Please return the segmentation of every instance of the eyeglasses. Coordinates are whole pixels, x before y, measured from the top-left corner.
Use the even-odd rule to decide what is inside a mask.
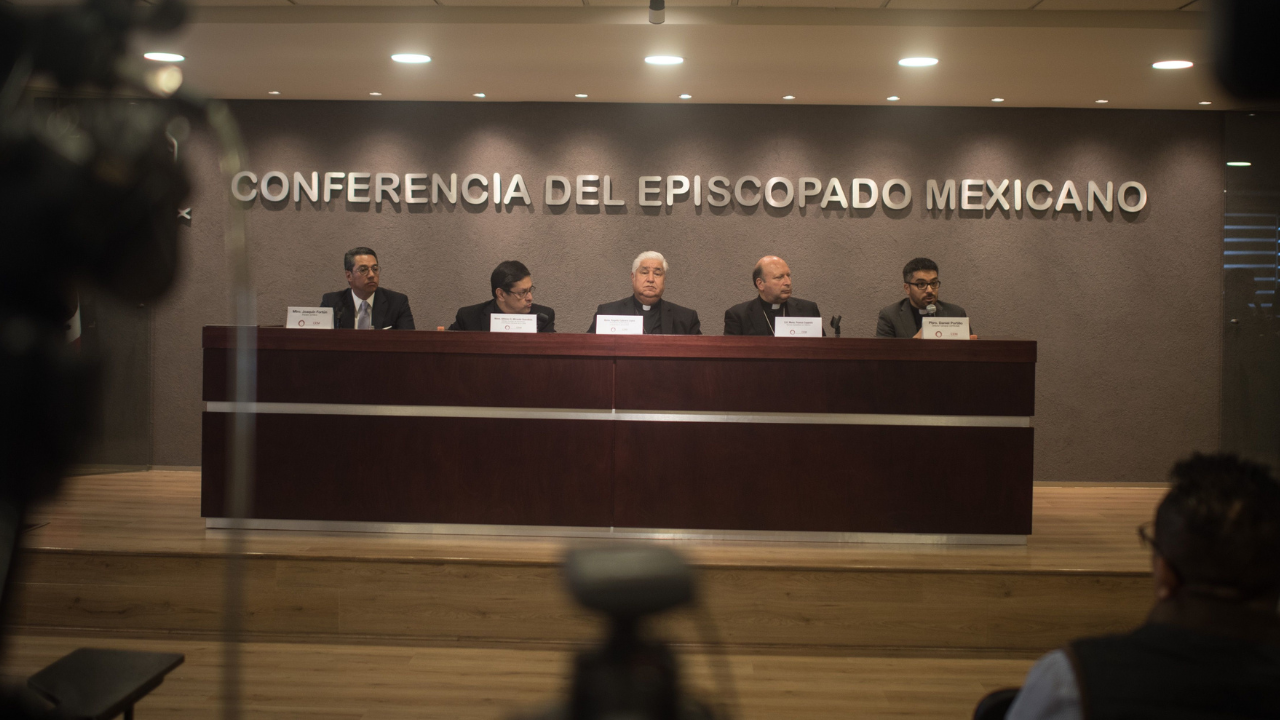
[[[1137,532],[1141,545],[1145,548],[1153,549],[1160,554],[1160,549],[1156,543],[1155,538],[1155,521],[1148,521],[1137,526]]]
[[[940,287],[941,283],[938,279],[930,282],[922,281],[918,281],[914,283],[909,283],[922,292],[927,289],[936,290]]]
[[[1181,587],[1182,591],[1210,597],[1225,601],[1235,601],[1248,600],[1254,593],[1234,586],[1209,583],[1190,582],[1181,573],[1156,542],[1155,534],[1156,526],[1154,521],[1148,521],[1137,526],[1137,532],[1140,542],[1144,548],[1150,549],[1163,558],[1165,563],[1171,571],[1181,579],[1182,583]]]
[[[536,286],[530,286],[529,288],[517,291],[517,290],[504,289],[504,292],[522,299],[527,297],[536,290]]]
[[[380,271],[379,265],[369,266],[362,265],[355,268],[355,272],[362,276],[371,275],[377,275]]]

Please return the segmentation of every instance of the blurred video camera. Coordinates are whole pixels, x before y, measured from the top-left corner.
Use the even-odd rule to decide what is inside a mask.
[[[690,568],[674,551],[658,546],[628,545],[574,550],[566,555],[565,570],[570,590],[579,604],[608,616],[609,631],[603,645],[581,652],[575,657],[568,702],[542,714],[524,716],[524,720],[709,720],[715,717],[708,707],[692,699],[680,683],[676,656],[664,642],[646,637],[645,619],[694,601],[694,584]]]
[[[89,0],[78,6],[17,7],[0,4],[0,220],[5,254],[15,266],[0,286],[0,450],[7,467],[0,479],[0,501],[19,507],[56,491],[61,475],[84,440],[96,385],[94,363],[68,346],[65,326],[75,309],[77,285],[91,282],[126,300],[143,301],[158,297],[172,284],[177,264],[178,209],[191,187],[173,151],[178,135],[184,136],[200,102],[179,92],[182,74],[176,67],[128,58],[127,41],[132,31],[166,32],[178,28],[186,14],[180,0],[162,0],[153,6],[130,0]]]

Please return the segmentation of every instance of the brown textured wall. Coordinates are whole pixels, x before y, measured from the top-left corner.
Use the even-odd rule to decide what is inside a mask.
[[[1223,175],[1220,117],[1214,113],[1172,112],[848,107],[330,102],[234,102],[254,171],[432,172],[523,174],[535,201],[532,207],[367,204],[251,203],[248,210],[261,324],[280,324],[287,305],[318,305],[321,293],[344,287],[340,256],[350,245],[367,244],[379,251],[384,286],[408,293],[420,330],[449,324],[457,307],[487,299],[487,274],[500,259],[520,258],[533,270],[538,302],[555,307],[561,331],[583,331],[596,305],[628,295],[629,262],[640,250],[659,249],[672,264],[666,297],[699,311],[705,333],[720,334],[724,309],[753,295],[748,274],[758,256],[775,252],[791,262],[798,297],[817,301],[825,315],[843,314],[845,336],[872,336],[878,309],[901,297],[900,269],[907,259],[926,254],[941,264],[942,298],[965,306],[980,334],[1038,339],[1037,480],[1159,480],[1175,456],[1216,446],[1219,413],[1220,251]],[[200,326],[228,319],[222,239],[223,188],[208,141],[195,137],[185,149],[198,183],[183,280],[155,314],[155,463],[199,463]],[[690,199],[657,210],[636,205],[638,175],[820,177],[906,178],[914,187],[914,203],[904,212],[845,210],[693,207]],[[1057,188],[1068,178],[1084,193],[1087,180],[1144,183],[1151,199],[1142,213],[954,212],[939,216],[924,209],[927,178],[1048,179]],[[626,208],[547,208],[541,196],[547,175],[610,174]]]

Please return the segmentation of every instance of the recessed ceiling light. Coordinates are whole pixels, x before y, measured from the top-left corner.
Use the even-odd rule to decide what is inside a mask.
[[[938,64],[938,59],[930,57],[909,57],[898,60],[898,65],[906,67],[923,67],[932,66]]]
[[[676,65],[684,62],[684,58],[678,56],[657,55],[645,57],[645,62],[649,64],[660,65]]]
[[[280,95],[280,91],[268,91],[268,94],[271,95]]]
[[[487,94],[483,93],[473,93],[473,97],[480,98],[485,98]]]
[[[370,92],[369,95],[372,96],[380,96],[383,94],[380,92]]]
[[[1101,104],[1107,104],[1109,101],[1105,99],[1099,99],[1094,101],[1096,102],[1094,103]]]
[[[1199,105],[1210,105],[1213,104],[1209,101],[1201,101],[1200,100]]]
[[[991,101],[997,103],[1001,103],[1005,101],[1005,99],[1003,98],[992,98]]]
[[[587,98],[588,96],[589,95],[582,93],[575,94],[576,99],[577,98]]]
[[[1152,67],[1156,69],[1184,69],[1193,67],[1193,62],[1182,60],[1169,60],[1167,61],[1161,61],[1153,63]]]
[[[393,54],[391,57],[392,60],[399,63],[416,64],[428,63],[432,60],[430,56],[421,54],[403,53],[398,54]]]
[[[150,60],[162,62],[181,62],[185,60],[184,56],[179,54],[160,52],[149,52],[144,54],[144,58]]]
[[[685,100],[693,98],[692,97],[692,95],[685,93],[687,94],[682,94],[678,97],[681,99],[685,99]]]
[[[1235,167],[1250,167],[1252,162],[1240,161],[1231,161],[1226,163],[1228,166]]]
[[[886,99],[889,101],[895,102],[900,100],[900,97],[896,96],[890,96]]]
[[[792,95],[786,95],[782,97],[785,100],[794,100],[796,96]]]

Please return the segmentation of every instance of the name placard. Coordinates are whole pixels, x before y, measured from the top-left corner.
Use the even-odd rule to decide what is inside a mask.
[[[922,339],[965,340],[970,340],[970,334],[969,317],[953,318],[923,317],[922,322],[922,330],[921,335]]]
[[[537,333],[537,316],[531,313],[527,314],[490,314],[490,332],[524,333]]]
[[[596,334],[642,335],[644,316],[605,315],[601,314],[596,316]]]
[[[287,310],[285,328],[304,329],[334,329],[334,313],[333,308],[309,307],[296,307],[290,306]]]
[[[774,337],[822,337],[822,317],[779,317],[774,320],[775,328]]]

